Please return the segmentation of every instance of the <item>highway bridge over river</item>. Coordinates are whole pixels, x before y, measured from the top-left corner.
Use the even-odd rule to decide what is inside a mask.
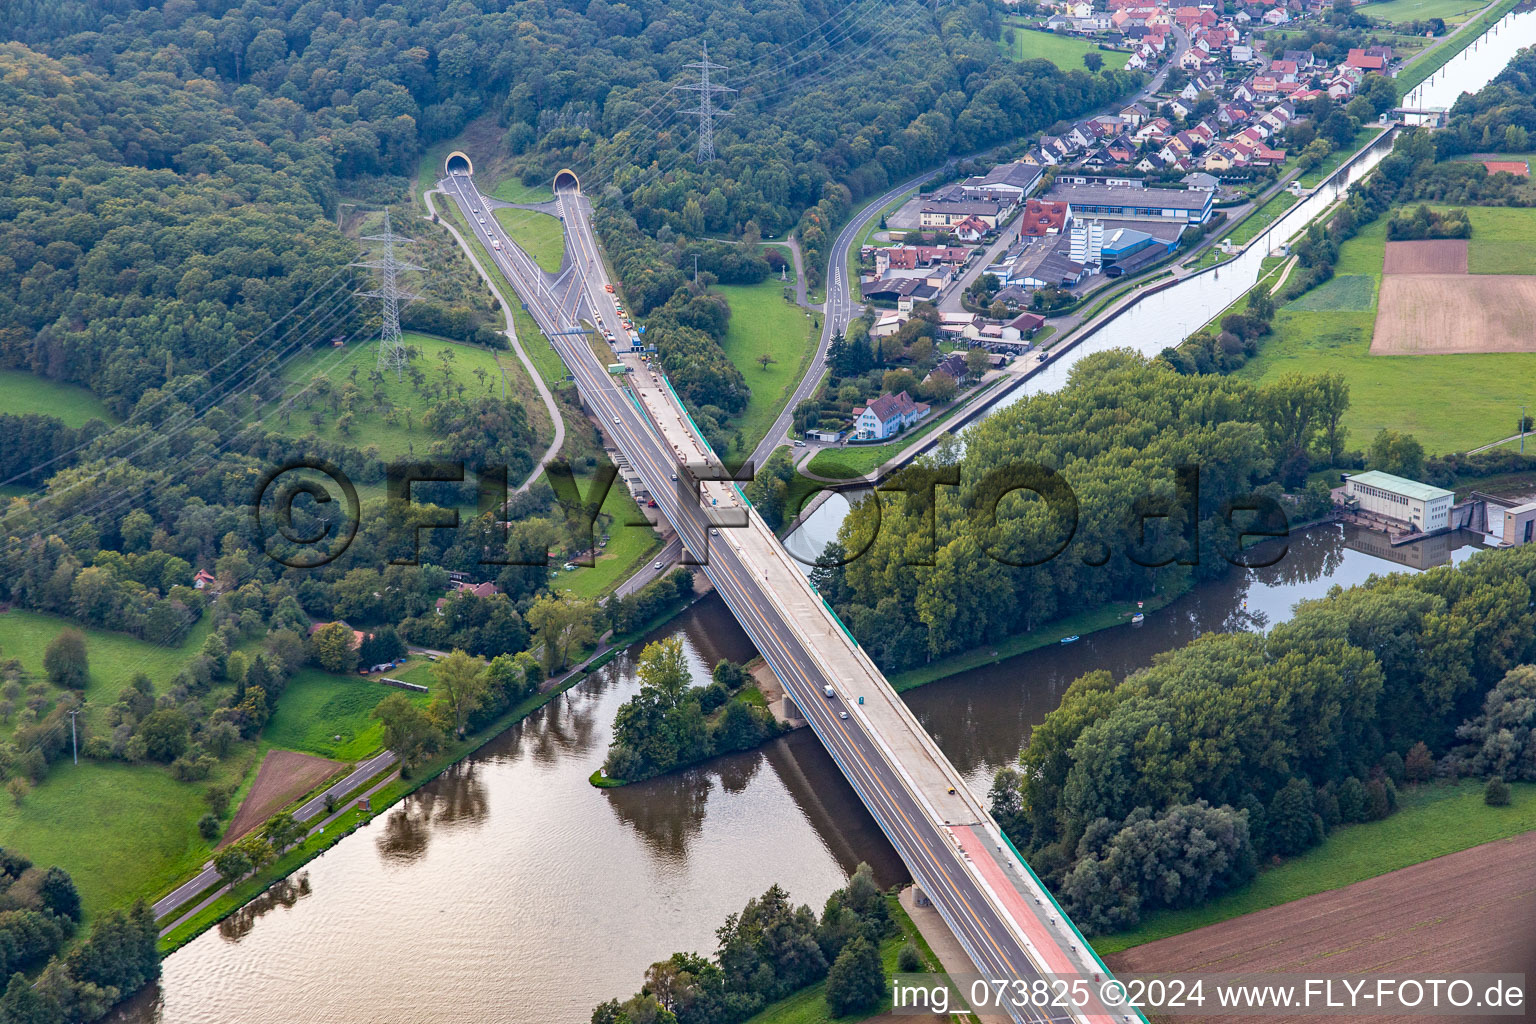
[[[632,373],[612,375],[580,331],[583,321],[624,338],[621,315],[591,225],[591,208],[574,174],[564,170],[555,178],[556,198],[544,207],[560,216],[565,226],[566,261],[557,275],[542,271],[499,225],[485,197],[476,190],[468,163],[452,161],[439,184],[553,344],[574,378],[583,402],[641,479],[688,550],[723,598],[982,975],[1033,982],[1040,978],[1108,979],[1108,971],[1003,836],[999,827],[881,673],[825,603],[734,483],[727,475],[664,378],[633,356],[625,357]],[[1015,1021],[1120,1024],[1138,1019],[1094,1002],[1084,1009],[1029,1009],[1009,1011]]]

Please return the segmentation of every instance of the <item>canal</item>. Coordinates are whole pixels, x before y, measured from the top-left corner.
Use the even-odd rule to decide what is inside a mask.
[[[862,859],[886,885],[905,878],[904,868],[829,758],[806,730],[707,766],[618,790],[596,790],[587,779],[603,760],[617,707],[638,690],[633,665],[638,646],[343,841],[294,877],[166,959],[162,979],[111,1017],[122,1024],[423,1022],[584,1022],[594,1003],[638,989],[645,966],[677,949],[713,952],[715,928],[750,897],[777,883],[816,908]],[[1448,537],[1388,550],[1373,536],[1330,525],[1292,537],[1285,557],[1271,568],[1231,572],[1177,599],[1138,628],[1125,625],[911,690],[905,698],[976,792],[984,795],[997,768],[1008,763],[1073,678],[1097,667],[1121,675],[1207,631],[1268,628],[1288,617],[1295,602],[1390,571],[1413,571],[1464,559],[1478,546],[1470,537]],[[1385,155],[1385,143],[1277,222],[1244,256],[1147,299],[1098,330],[1020,394],[1059,388],[1073,361],[1089,352],[1128,344],[1149,355],[1179,341],[1241,295],[1257,276],[1259,261]],[[1419,106],[1448,106],[1462,90],[1478,88],[1536,35],[1536,13],[1509,15],[1414,94]],[[717,598],[699,603],[657,635],[682,636],[696,679],[720,658],[747,659],[752,645]],[[836,496],[790,541],[807,561],[835,534],[847,502]]]

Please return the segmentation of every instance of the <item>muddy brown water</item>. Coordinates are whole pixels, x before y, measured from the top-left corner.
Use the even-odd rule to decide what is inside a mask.
[[[716,926],[774,882],[816,908],[862,859],[870,862],[884,885],[905,879],[905,869],[813,735],[804,729],[758,750],[620,790],[596,790],[586,781],[603,759],[616,708],[638,690],[632,664],[638,645],[579,688],[564,695],[310,864],[302,873],[167,959],[162,980],[115,1016],[121,1024],[197,1024],[201,1022],[584,1021],[597,1001],[635,991],[648,964],[680,948],[712,953]],[[1468,537],[1441,538],[1426,549],[1385,551],[1370,537],[1329,526],[1293,537],[1288,555],[1272,568],[1230,574],[1181,598],[1139,627],[1120,627],[924,686],[905,695],[918,716],[980,794],[1077,675],[1100,666],[1121,675],[1205,631],[1268,627],[1288,616],[1293,603],[1383,572],[1462,560],[1474,549]],[[753,655],[750,643],[719,600],[711,597],[656,634],[682,636],[696,678],[721,657],[743,660]]]

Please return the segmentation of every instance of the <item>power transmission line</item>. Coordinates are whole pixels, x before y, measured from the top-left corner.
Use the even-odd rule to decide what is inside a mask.
[[[677,85],[673,88],[699,93],[698,107],[693,110],[685,110],[679,112],[700,117],[697,163],[708,163],[715,160],[713,120],[715,116],[729,116],[730,111],[716,109],[713,102],[713,94],[724,92],[736,92],[731,88],[711,83],[710,70],[726,70],[725,66],[714,63],[709,60],[705,41],[701,61],[684,64],[685,68],[697,68],[700,72],[700,81],[696,84]]]
[[[378,270],[382,277],[380,290],[360,293],[367,297],[381,298],[382,302],[381,344],[378,355],[377,367],[381,373],[392,369],[396,374],[397,381],[403,378],[403,371],[408,361],[400,330],[398,310],[402,296],[408,302],[418,296],[399,292],[398,275],[404,271],[419,271],[423,268],[397,260],[394,251],[396,237],[392,232],[389,212],[387,208],[384,212],[384,234],[375,236],[365,236],[366,240],[384,243],[382,259],[360,263],[353,265]]]

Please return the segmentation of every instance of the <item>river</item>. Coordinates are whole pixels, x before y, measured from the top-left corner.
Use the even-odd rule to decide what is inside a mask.
[[[638,690],[632,667],[637,647],[314,861],[296,877],[167,959],[163,979],[114,1018],[121,1024],[181,1024],[391,1021],[580,1022],[597,1002],[638,989],[645,966],[679,948],[712,953],[714,929],[749,898],[776,882],[816,908],[862,859],[870,862],[884,885],[905,879],[905,869],[810,731],[801,730],[756,751],[620,790],[596,790],[586,780],[603,759],[617,706]],[[1294,536],[1285,558],[1268,569],[1229,572],[1150,616],[1146,624],[1092,634],[1070,646],[1055,645],[910,691],[905,698],[978,794],[984,795],[997,768],[1009,762],[1073,677],[1098,667],[1122,674],[1206,631],[1269,627],[1287,618],[1294,603],[1384,572],[1461,560],[1475,549],[1466,537],[1442,537],[1380,557],[1377,538],[1329,525]],[[748,658],[751,644],[716,597],[710,597],[660,632],[681,636],[697,679],[720,657]]]
[[[637,647],[343,841],[290,880],[167,959],[161,979],[112,1016],[120,1024],[343,1022],[584,1022],[596,1002],[638,989],[645,966],[679,948],[713,952],[715,927],[773,882],[815,907],[864,859],[885,885],[906,877],[902,865],[825,752],[807,730],[701,768],[618,790],[596,790],[586,780],[603,759],[616,709],[639,688],[632,669]],[[1034,652],[911,691],[905,698],[976,792],[983,794],[1074,677],[1098,667],[1121,675],[1205,631],[1271,627],[1287,618],[1294,603],[1381,573],[1460,561],[1477,546],[1460,535],[1388,551],[1376,536],[1330,525],[1296,535],[1284,559],[1267,569],[1231,572],[1174,601],[1138,628],[1126,626]],[[1255,277],[1261,255],[1332,200],[1338,188],[1326,187],[1283,218],[1241,258],[1169,289],[1095,331],[1078,349],[1021,393],[1059,387],[1073,361],[1092,350],[1129,344],[1148,354],[1174,343],[1239,296]],[[1512,15],[1425,85],[1425,104],[1482,84],[1536,28],[1536,14]],[[752,646],[717,598],[699,603],[657,635],[681,635],[697,679],[719,658],[746,659]],[[837,496],[796,537],[801,557],[812,557],[834,533],[847,503]],[[1347,175],[1351,181],[1382,156],[1375,150]]]

